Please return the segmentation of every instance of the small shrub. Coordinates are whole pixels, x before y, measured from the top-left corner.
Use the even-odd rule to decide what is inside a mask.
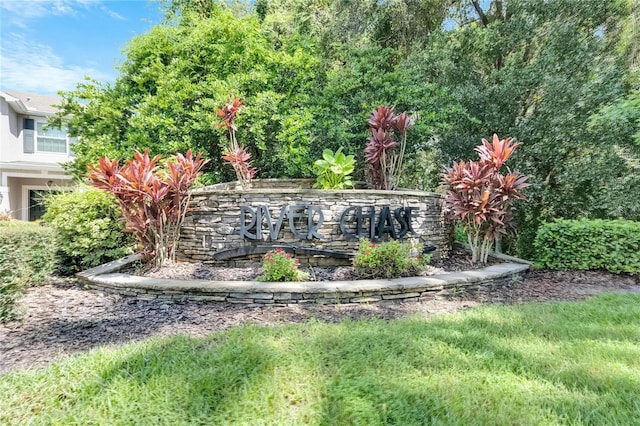
[[[456,223],[454,227],[454,238],[456,242],[467,243],[468,241],[468,236],[464,226],[460,223]]]
[[[375,244],[366,239],[361,239],[359,248],[354,259],[354,269],[358,278],[395,278],[414,275],[423,269],[430,261],[430,255],[423,255],[415,257],[410,256],[413,248],[419,254],[423,253],[421,243],[414,247],[411,243],[402,243],[396,240]]]
[[[621,220],[583,220],[561,220],[551,223],[543,224],[538,230],[534,244],[536,251],[537,266],[551,269],[570,270],[583,270],[602,269],[617,273],[640,273],[640,222]]]
[[[298,269],[299,264],[299,260],[294,258],[290,253],[286,253],[281,247],[264,255],[262,268],[263,267],[264,273],[258,277],[259,281],[275,282],[280,281],[302,281],[309,278],[308,274]]]
[[[56,263],[55,258],[56,249],[55,236],[53,229],[33,223],[16,221],[0,223],[0,322],[15,318],[16,314],[14,310],[15,302],[28,286],[39,284],[55,270]]]
[[[113,196],[103,191],[94,188],[83,190],[79,188],[75,191],[53,193],[45,198],[46,212],[42,219],[55,228],[58,247],[59,270],[63,273],[69,274],[88,269],[129,254],[133,251],[134,242],[131,234],[127,234],[122,231],[124,224],[119,207]]]

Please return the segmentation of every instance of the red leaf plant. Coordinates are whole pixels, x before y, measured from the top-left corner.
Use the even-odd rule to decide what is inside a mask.
[[[510,138],[501,140],[494,133],[492,143],[482,138],[482,144],[474,149],[479,153],[480,161],[474,161],[454,163],[451,168],[446,168],[442,181],[448,190],[445,200],[445,211],[450,220],[461,222],[465,228],[472,251],[472,262],[486,262],[496,237],[507,232],[512,225],[513,200],[525,200],[521,190],[530,185],[525,181],[529,178],[520,174],[517,170],[513,171],[507,169],[507,174],[502,174],[501,169],[519,145]]]
[[[166,162],[166,169],[160,168],[158,163],[162,156],[157,155],[150,159],[148,148],[144,153],[136,152],[133,160],[128,160],[121,168],[117,160],[111,160],[106,157],[100,158],[97,166],[88,165],[89,171],[88,176],[91,185],[111,193],[116,197],[126,222],[125,231],[133,233],[142,248],[142,254],[149,259],[153,259],[154,266],[158,268],[168,259],[175,261],[175,252],[179,238],[180,228],[185,216],[190,196],[190,188],[198,176],[202,174],[201,169],[209,161],[202,159],[200,153],[194,158],[190,149],[185,155],[178,153],[175,158]]]
[[[222,158],[227,164],[231,164],[234,169],[238,181],[243,188],[249,184],[255,175],[257,171],[252,165],[251,160],[251,155],[244,146],[238,144],[235,133],[237,129],[235,122],[237,113],[243,109],[244,100],[239,98],[233,98],[231,102],[225,105],[215,113],[224,120],[220,122],[215,127],[226,127],[229,133],[229,144],[223,152]]]
[[[368,121],[372,135],[367,139],[368,143],[364,150],[365,158],[370,164],[372,186],[376,189],[396,189],[403,170],[403,163],[406,146],[406,133],[414,125],[413,121],[406,112],[396,115],[392,107],[382,105],[373,111]]]

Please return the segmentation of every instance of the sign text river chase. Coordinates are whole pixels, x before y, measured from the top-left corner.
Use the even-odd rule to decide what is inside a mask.
[[[325,238],[319,233],[324,221],[324,214],[319,206],[304,204],[295,204],[281,207],[278,218],[273,218],[267,205],[252,207],[244,205],[240,207],[240,235],[244,238],[252,240],[263,240],[263,229],[267,231],[271,241],[277,240],[285,219],[291,232],[300,239]],[[392,209],[388,206],[379,207],[377,211],[375,206],[352,206],[345,209],[340,216],[339,225],[341,233],[348,239],[357,239],[361,238],[380,239],[387,235],[394,239],[402,238],[409,233],[415,235],[412,222],[418,207],[400,207]]]

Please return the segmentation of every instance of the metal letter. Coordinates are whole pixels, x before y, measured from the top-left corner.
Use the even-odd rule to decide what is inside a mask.
[[[322,210],[317,206],[310,205],[306,208],[308,208],[308,228],[307,239],[311,240],[314,237],[321,239],[324,237],[316,231],[322,226],[324,218]],[[313,217],[316,212],[318,213],[318,221],[315,223],[313,223]]]
[[[392,217],[389,206],[384,206],[380,212],[377,229],[378,228],[377,238],[383,238],[385,233],[390,233],[393,239],[397,238]]]
[[[397,233],[397,238],[403,238],[407,233],[409,229],[409,225],[407,223],[405,210],[402,206],[394,210],[394,216],[396,220],[400,225],[400,229]]]
[[[290,229],[295,236],[301,239],[306,239],[306,235],[304,235],[296,228],[295,223],[295,219],[298,219],[306,217],[305,211],[306,207],[305,205],[293,205],[289,207],[288,216]]]
[[[417,207],[406,207],[404,208],[405,214],[405,216],[408,228],[408,232],[412,232],[412,235],[417,235],[416,231],[412,228],[412,213],[413,211],[417,211],[420,209]]]
[[[282,223],[287,211],[288,206],[282,206],[280,210],[280,214],[275,224],[273,226],[270,214],[268,210],[267,206],[262,206],[267,213],[265,217],[266,218],[267,226],[269,231],[270,239],[273,241],[277,240],[280,232]]]
[[[359,213],[360,213],[359,217],[359,221],[363,221],[365,217],[369,219],[369,234],[368,239],[372,240],[376,238],[375,215],[375,206],[367,206],[359,209]],[[366,214],[362,214],[363,209],[370,209],[370,213]],[[360,232],[358,235],[359,238],[364,237]]]
[[[258,239],[257,234],[249,232],[256,224],[256,213],[251,207],[247,206],[240,206],[240,236],[249,239],[254,240]],[[246,218],[246,214],[249,213],[250,217],[249,223],[247,225]]]
[[[362,226],[361,207],[357,206],[351,206],[344,210],[340,217],[339,224],[340,230],[343,235],[348,239],[356,239],[360,238],[362,230]],[[354,214],[357,219],[357,224],[355,233],[349,232],[346,225],[346,220],[348,216],[351,211],[357,212]]]

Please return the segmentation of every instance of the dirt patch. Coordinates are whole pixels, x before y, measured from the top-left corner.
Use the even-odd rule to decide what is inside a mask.
[[[581,300],[598,293],[619,291],[640,292],[640,277],[599,272],[548,272],[534,271],[527,274],[522,282],[498,290],[479,289],[473,293],[452,295],[443,299],[387,305],[300,305],[288,307],[267,306],[255,308],[223,303],[142,301],[127,297],[86,290],[77,281],[70,279],[52,279],[45,285],[30,289],[19,304],[25,315],[20,320],[0,325],[0,373],[47,364],[57,358],[87,351],[102,345],[118,345],[151,337],[176,335],[203,336],[212,332],[247,323],[266,325],[305,322],[312,318],[328,322],[337,322],[347,319],[379,318],[391,319],[414,314],[428,316],[437,313],[449,313],[483,304],[498,303],[507,304],[564,300],[568,301]]]

